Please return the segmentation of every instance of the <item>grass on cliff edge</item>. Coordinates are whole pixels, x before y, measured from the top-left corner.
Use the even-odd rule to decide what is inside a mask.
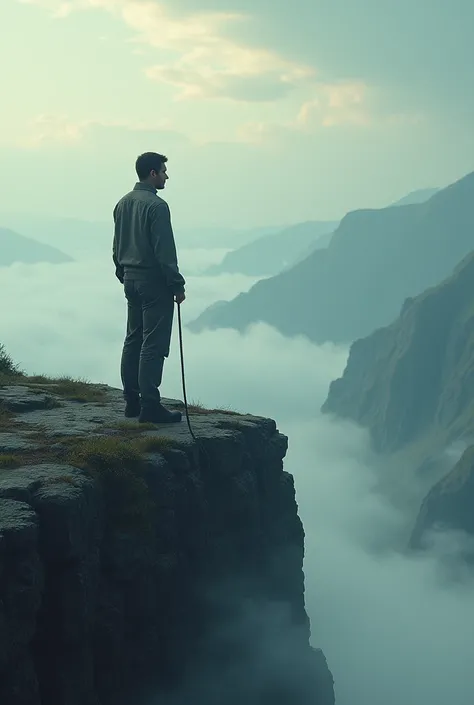
[[[88,472],[102,488],[107,525],[112,529],[136,532],[149,532],[152,527],[155,506],[145,478],[145,455],[150,453],[163,451],[172,447],[173,440],[162,436],[138,436],[125,438],[114,436],[79,436],[62,438],[60,444],[61,448],[55,449],[43,443],[33,451],[26,450],[15,453],[0,453],[0,471],[38,463],[57,462],[68,464]],[[54,478],[51,482],[74,482],[72,477],[66,475],[61,478]],[[45,441],[40,433],[37,441]]]
[[[21,384],[39,392],[50,393],[67,400],[81,402],[103,402],[106,398],[106,392],[103,386],[95,385],[84,379],[75,379],[69,376],[53,377],[45,375],[26,375],[13,360],[0,343],[0,386],[10,384]]]
[[[107,518],[110,526],[126,530],[150,531],[152,527],[153,514],[155,506],[145,479],[145,457],[147,453],[157,452],[170,448],[172,443],[171,439],[160,436],[137,437],[126,441],[116,437],[97,436],[97,437],[66,439],[66,444],[70,446],[66,460],[72,465],[89,471],[103,487]]]
[[[189,413],[192,414],[210,415],[215,414],[223,414],[233,416],[241,416],[242,414],[230,408],[215,408],[211,409],[204,407],[204,405],[198,401],[192,401],[188,406]]]

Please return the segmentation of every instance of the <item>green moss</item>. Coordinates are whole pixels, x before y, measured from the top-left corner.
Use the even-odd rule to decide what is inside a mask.
[[[134,445],[138,452],[142,453],[142,454],[158,452],[169,449],[174,445],[173,440],[167,437],[155,435],[157,436],[144,436],[135,440]]]
[[[131,420],[129,421],[120,421],[116,423],[106,426],[106,428],[114,430],[119,430],[128,435],[138,433],[149,430],[154,431],[158,430],[156,424],[150,423],[144,423],[138,424],[138,421]]]
[[[154,506],[145,478],[145,457],[147,453],[158,452],[172,447],[172,440],[159,435],[142,436],[144,430],[156,430],[156,426],[123,422],[115,425],[121,436],[98,436],[62,438],[60,443],[67,448],[66,453],[55,453],[46,442],[40,426],[29,432],[28,437],[38,442],[39,448],[29,454],[28,451],[15,455],[0,454],[0,468],[13,467],[23,464],[57,461],[65,462],[91,473],[103,488],[107,522],[110,527],[133,531],[149,531],[152,526]],[[33,392],[51,394],[51,399],[46,408],[52,408],[63,405],[56,397],[72,401],[104,405],[107,400],[107,387],[95,385],[84,379],[76,379],[67,376],[57,377],[42,375],[26,375],[18,368],[0,344],[0,385],[19,384],[26,386]],[[0,405],[0,430],[11,430],[18,422],[14,414]],[[62,483],[77,484],[70,474],[50,479],[49,484]]]
[[[67,457],[67,462],[90,472],[103,486],[108,525],[126,530],[151,531],[154,506],[145,478],[145,453],[162,450],[171,446],[170,439],[158,436],[152,437],[142,437],[126,440],[121,438],[100,436],[86,439],[68,439],[68,443],[71,447]]]
[[[96,436],[98,437],[64,439],[64,442],[71,446],[69,457],[71,463],[80,467],[92,469],[99,471],[109,468],[121,468],[135,466],[141,461],[141,454],[129,443],[116,437],[112,437]]]
[[[106,401],[106,390],[104,386],[94,385],[85,379],[66,376],[54,377],[46,375],[26,375],[13,361],[1,343],[0,346],[0,386],[12,384],[20,384],[40,393],[46,392],[65,399],[84,403],[89,402],[99,403]],[[52,400],[49,409],[61,404]]]
[[[202,415],[225,414],[235,416],[242,416],[238,412],[230,408],[214,408],[210,409],[205,407],[199,402],[194,402],[187,406],[190,414]]]
[[[84,379],[76,379],[67,376],[55,378],[46,376],[35,376],[31,377],[25,377],[22,383],[33,389],[43,392],[48,392],[67,400],[85,403],[103,402],[106,398],[106,390],[104,386],[95,385]]]
[[[18,456],[11,454],[4,454],[0,453],[0,469],[4,469],[17,467],[21,464],[21,460]]]

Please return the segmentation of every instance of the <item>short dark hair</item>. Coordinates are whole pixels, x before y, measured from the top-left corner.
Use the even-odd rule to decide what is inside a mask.
[[[167,157],[157,153],[151,152],[147,152],[142,154],[137,158],[135,168],[140,181],[145,180],[150,174],[152,170],[159,172],[163,164],[167,162]]]

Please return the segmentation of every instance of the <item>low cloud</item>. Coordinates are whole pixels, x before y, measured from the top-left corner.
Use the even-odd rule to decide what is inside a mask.
[[[377,488],[377,478],[383,470],[369,448],[367,434],[359,428],[321,416],[318,410],[331,380],[341,374],[348,351],[334,346],[314,346],[304,339],[287,339],[264,325],[256,325],[245,336],[232,331],[217,331],[194,335],[184,332],[189,397],[211,406],[224,406],[274,417],[291,442],[285,467],[295,475],[298,502],[306,531],[306,594],[315,645],[323,647],[336,681],[337,705],[399,705],[403,703],[472,705],[474,701],[474,677],[470,663],[474,645],[473,615],[474,597],[472,574],[465,570],[453,572],[453,561],[466,538],[439,533],[424,555],[408,553],[400,537],[410,531],[417,515],[409,503],[404,511],[393,506]],[[107,263],[94,261],[56,266],[17,266],[0,270],[0,284],[5,300],[15,303],[2,309],[2,339],[11,354],[28,370],[72,374],[119,385],[118,366],[125,321],[123,294]],[[187,321],[213,300],[231,295],[245,282],[232,278],[192,277],[183,313]],[[171,397],[181,397],[176,330],[173,348],[166,366],[163,393]],[[202,255],[195,271],[203,266]]]

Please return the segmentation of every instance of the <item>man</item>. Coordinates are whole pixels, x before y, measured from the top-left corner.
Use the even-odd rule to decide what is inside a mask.
[[[175,301],[179,306],[185,299],[185,281],[179,271],[169,208],[166,202],[157,195],[157,191],[164,189],[168,177],[166,165],[167,157],[151,152],[139,156],[136,162],[136,171],[139,180],[132,191],[123,197],[117,204],[113,212],[115,228],[113,247],[113,257],[117,277],[123,285],[128,308],[127,329],[121,360],[121,371],[126,417],[139,417],[139,422],[172,423],[181,421],[182,416],[179,411],[170,411],[163,406],[159,389],[162,379],[164,361],[169,353]]]

